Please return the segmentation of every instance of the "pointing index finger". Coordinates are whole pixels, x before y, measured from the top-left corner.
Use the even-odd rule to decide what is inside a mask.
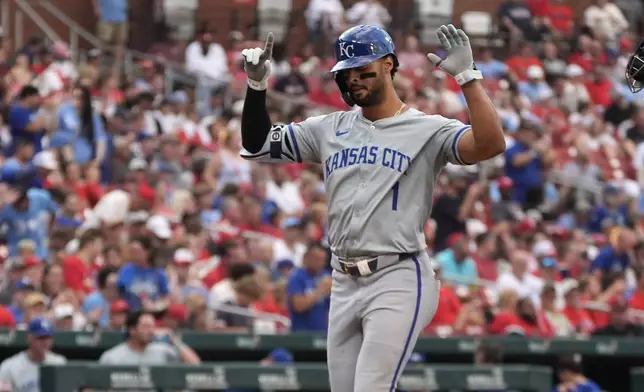
[[[265,45],[264,50],[261,57],[263,60],[267,60],[272,58],[273,49],[274,45],[274,36],[272,32],[269,32],[267,36],[266,42]]]

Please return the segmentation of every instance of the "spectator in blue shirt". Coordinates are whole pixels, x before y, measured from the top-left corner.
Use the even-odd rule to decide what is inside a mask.
[[[630,264],[630,254],[633,250],[637,242],[637,237],[633,231],[626,229],[621,229],[615,228],[616,232],[610,236],[615,239],[611,244],[601,249],[599,253],[591,265],[591,272],[600,279],[604,288],[608,287],[612,283],[615,278],[622,277],[626,269]]]
[[[538,207],[544,200],[543,186],[544,182],[544,167],[552,162],[553,158],[549,141],[542,134],[541,128],[536,124],[530,121],[523,120],[516,134],[516,143],[505,151],[505,168],[506,174],[514,183],[514,199],[521,204],[524,209],[532,209]]]
[[[122,296],[128,303],[131,309],[136,310],[144,310],[154,311],[168,306],[168,300],[169,290],[168,279],[164,270],[160,268],[156,268],[153,264],[155,257],[154,247],[152,241],[149,237],[137,237],[130,241],[129,248],[129,253],[131,262],[122,267],[119,272],[118,279],[118,284],[119,290]]]
[[[110,313],[110,304],[119,298],[118,287],[118,279],[117,270],[111,267],[104,267],[97,273],[97,282],[98,290],[86,296],[81,306],[82,312],[88,316],[90,322],[103,328],[109,327]]]
[[[18,101],[12,105],[9,110],[9,124],[12,142],[5,154],[9,156],[14,154],[16,150],[16,143],[20,140],[24,140],[33,144],[35,154],[42,150],[42,139],[44,135],[44,131],[48,124],[49,119],[44,111],[39,112],[39,108],[41,103],[41,98],[38,89],[30,85],[26,85],[21,91],[18,97]]]
[[[478,278],[478,274],[475,261],[469,255],[467,237],[461,233],[453,233],[448,237],[447,242],[448,248],[438,253],[435,258],[441,266],[442,275],[446,280],[458,285],[466,285],[475,284]]]
[[[553,93],[551,88],[544,80],[544,71],[540,66],[532,65],[527,68],[526,74],[529,80],[519,82],[519,91],[527,97],[532,103],[536,103],[546,97],[551,97]]]
[[[100,166],[105,157],[107,149],[107,140],[103,121],[99,114],[93,112],[90,93],[86,87],[73,89],[72,100],[61,105],[58,112],[59,124],[59,130],[51,136],[51,147],[59,147],[67,145],[71,145],[70,153],[73,154],[73,159],[76,163],[81,165],[91,161],[96,161]]]
[[[612,185],[607,185],[604,191],[604,203],[592,209],[588,225],[588,231],[594,233],[603,233],[607,229],[614,227],[632,227],[633,222],[631,221],[629,207],[625,200],[624,194],[619,187]]]
[[[327,251],[320,243],[310,245],[303,257],[303,266],[294,270],[290,276],[287,285],[288,307],[292,325],[291,331],[327,332],[328,317],[332,279],[327,269]]]
[[[509,68],[504,62],[497,60],[493,57],[493,51],[489,48],[482,48],[479,57],[476,61],[476,68],[481,71],[485,79],[497,80],[501,79],[506,76],[507,76]]]
[[[26,239],[32,240],[36,245],[36,256],[42,260],[48,260],[48,251],[47,242],[51,218],[58,212],[58,207],[48,192],[40,189],[31,188],[21,190],[15,202],[6,206],[0,211],[0,225],[7,225],[6,238],[9,249],[9,256],[18,256],[18,244],[21,240]]]
[[[120,64],[123,59],[124,46],[128,39],[128,15],[129,9],[128,0],[93,0],[94,10],[98,19],[97,34],[99,38],[109,45],[116,45],[116,58],[115,64]]]
[[[0,170],[0,181],[8,183],[13,185],[22,184],[29,178],[33,177],[35,174],[35,169],[31,162],[34,154],[34,146],[31,141],[24,139],[20,139],[14,144],[15,150],[14,156],[5,161]]]

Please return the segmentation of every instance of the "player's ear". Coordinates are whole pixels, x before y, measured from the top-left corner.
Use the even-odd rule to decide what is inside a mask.
[[[388,74],[391,72],[394,66],[393,59],[391,56],[386,56],[382,61],[383,67],[383,71]]]

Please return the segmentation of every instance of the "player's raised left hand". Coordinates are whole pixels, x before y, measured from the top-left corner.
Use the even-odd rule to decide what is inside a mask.
[[[446,72],[455,77],[474,68],[473,56],[469,38],[462,29],[456,29],[452,24],[446,25],[442,25],[437,31],[437,35],[442,47],[447,52],[447,56],[444,60],[434,53],[429,53],[427,56],[434,65],[441,68]]]
[[[274,44],[274,34],[269,32],[266,41],[264,48],[243,49],[242,54],[245,60],[244,63],[244,68],[247,74],[248,84],[252,89],[260,91],[266,90],[268,86],[267,80],[271,73],[271,62]]]

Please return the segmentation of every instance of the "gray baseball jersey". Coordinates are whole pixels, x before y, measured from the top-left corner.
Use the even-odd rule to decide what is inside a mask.
[[[112,365],[160,365],[180,362],[179,354],[175,348],[168,344],[161,342],[154,342],[147,345],[146,349],[142,352],[133,351],[126,342],[124,342],[103,353],[99,360],[99,364]]]
[[[447,163],[464,164],[459,156],[457,147],[459,139],[470,127],[459,121],[436,115],[427,115],[415,109],[409,109],[399,115],[373,122],[366,119],[360,110],[333,113],[307,119],[301,123],[273,126],[262,150],[256,155],[242,149],[241,155],[249,159],[278,162],[311,162],[323,164],[325,184],[328,202],[329,245],[333,253],[341,257],[365,256],[415,252],[426,248],[422,229],[430,216],[436,178]],[[275,142],[281,142],[279,157],[275,152]]]
[[[10,387],[12,392],[40,392],[40,364],[31,361],[27,355],[25,350],[9,358],[5,359],[0,365],[0,384]],[[67,361],[65,357],[54,353],[48,352],[45,356],[44,364],[53,365],[65,365]]]

